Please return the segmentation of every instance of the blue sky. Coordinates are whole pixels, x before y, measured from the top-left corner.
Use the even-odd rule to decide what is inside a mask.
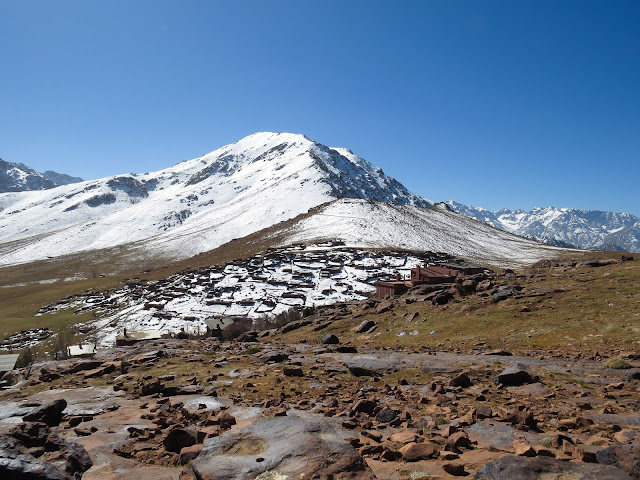
[[[121,173],[157,170],[203,154],[257,131],[300,132],[326,145],[348,147],[423,196],[437,201],[449,199],[490,209],[553,206],[622,211],[640,215],[640,2],[635,0],[401,1],[264,1],[111,0],[107,1],[0,0],[0,159],[25,163],[40,171],[50,169],[90,179]]]

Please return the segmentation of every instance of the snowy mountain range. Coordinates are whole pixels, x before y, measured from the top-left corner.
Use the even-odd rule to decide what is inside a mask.
[[[268,239],[265,229],[279,232],[273,246],[327,239],[344,241],[349,246],[440,251],[503,265],[530,263],[553,254],[548,247],[478,223],[410,192],[380,169],[345,149],[326,147],[302,135],[264,132],[255,134],[203,156],[154,173],[122,175],[61,186],[47,190],[2,193],[0,199],[0,265],[12,265],[124,245],[139,258],[184,259],[216,248],[232,240],[255,234]]]
[[[530,211],[501,209],[494,212],[481,208],[463,205],[450,200],[445,203],[455,211],[489,224],[499,229],[554,245],[563,247],[596,250],[609,250],[633,252],[640,252],[640,218],[624,213],[549,207],[543,208],[537,207]]]
[[[50,189],[59,186],[83,181],[81,178],[59,173],[52,171],[47,171],[40,173],[21,163],[11,163],[0,159],[0,193]]]

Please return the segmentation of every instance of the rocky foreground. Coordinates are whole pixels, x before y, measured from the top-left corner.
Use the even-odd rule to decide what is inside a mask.
[[[284,479],[288,478],[431,479],[465,476],[478,479],[590,478],[628,479],[640,476],[640,368],[636,358],[629,358],[629,369],[604,368],[603,361],[558,354],[555,359],[512,355],[502,350],[468,354],[403,349],[358,351],[354,346],[335,344],[281,344],[226,342],[207,340],[164,340],[102,351],[94,359],[39,363],[30,369],[12,373],[15,385],[3,392],[0,402],[0,469],[3,478],[166,479]]]
[[[174,338],[100,350],[94,358],[39,362],[3,376],[7,389],[0,391],[0,479],[10,479],[310,479],[447,479],[455,477],[482,479],[640,479],[640,358],[637,337],[640,301],[636,287],[640,273],[638,261],[597,261],[583,262],[545,262],[522,273],[504,272],[488,278],[464,278],[454,286],[419,286],[399,297],[344,303],[317,308],[313,314],[275,329],[244,333],[235,340]]]

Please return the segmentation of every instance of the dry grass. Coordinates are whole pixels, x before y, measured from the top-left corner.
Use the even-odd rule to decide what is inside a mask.
[[[367,347],[391,347],[417,350],[426,347],[442,350],[459,349],[465,351],[501,348],[517,351],[564,349],[583,352],[638,349],[640,328],[640,293],[636,287],[640,282],[640,262],[625,262],[617,264],[594,268],[582,267],[566,269],[556,268],[527,272],[527,278],[517,279],[525,286],[563,290],[537,297],[518,299],[514,298],[495,304],[488,298],[470,296],[439,307],[423,302],[406,304],[401,300],[396,303],[393,311],[377,315],[373,309],[365,310],[361,315],[348,317],[335,321],[330,328],[344,343]],[[326,332],[313,332],[310,326],[276,337],[274,341],[293,342],[304,340],[317,344]],[[362,320],[374,320],[378,327],[372,334],[356,334],[353,330]],[[408,323],[407,318],[414,313],[418,314],[414,321]],[[417,336],[408,335],[413,330],[419,331]],[[525,305],[532,311],[521,311]],[[407,333],[403,336],[396,335],[402,331]]]

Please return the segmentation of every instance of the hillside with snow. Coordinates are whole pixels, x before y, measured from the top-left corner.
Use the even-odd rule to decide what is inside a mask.
[[[183,259],[295,217],[312,208],[339,198],[357,198],[401,205],[430,206],[431,202],[410,192],[397,181],[385,175],[383,171],[345,149],[332,149],[313,141],[302,135],[264,132],[255,134],[203,156],[157,172],[116,176],[39,191],[0,194],[0,265],[11,265],[123,245],[132,245],[143,255],[159,255],[168,259]]]
[[[272,231],[281,246],[296,243],[338,240],[350,247],[403,249],[411,251],[442,252],[477,263],[505,267],[517,267],[561,254],[561,249],[508,233],[455,212],[442,203],[429,208],[407,205],[402,206],[356,199],[340,199],[323,206],[294,224]]]
[[[453,210],[486,223],[503,230],[554,245],[573,248],[596,250],[612,250],[634,252],[640,252],[640,218],[626,213],[549,207],[543,208],[537,207],[530,211],[501,209],[493,212],[485,209],[460,204],[449,200],[447,203]]]

